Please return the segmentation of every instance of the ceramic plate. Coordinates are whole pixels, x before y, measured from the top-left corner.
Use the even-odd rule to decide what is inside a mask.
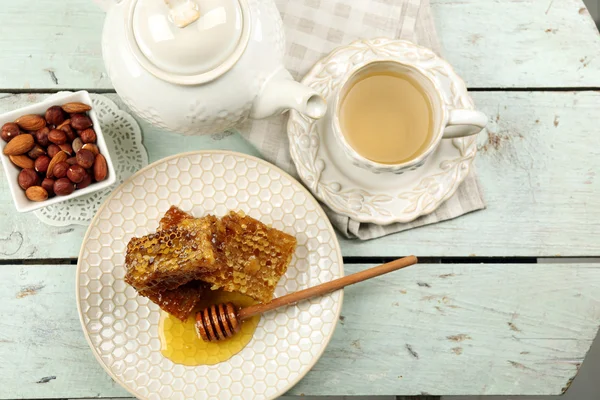
[[[442,140],[440,145],[422,167],[399,175],[383,173],[376,174],[353,165],[340,149],[331,130],[331,109],[321,120],[313,120],[291,110],[288,126],[291,156],[301,178],[314,195],[336,212],[360,222],[370,222],[382,225],[398,222],[409,222],[421,216],[432,212],[453,194],[467,175],[476,153],[476,135],[466,138]],[[360,41],[339,48],[317,63],[302,81],[322,94],[330,104],[335,94],[345,80],[353,71],[374,60],[394,60],[410,62],[423,68],[444,90],[444,99],[449,108],[473,109],[474,105],[463,82],[448,63],[438,57],[430,50],[406,41],[380,38]]]
[[[211,213],[222,217],[230,210],[240,210],[297,238],[298,246],[287,272],[276,288],[275,297],[339,278],[343,275],[342,255],[334,232],[320,205],[298,182],[279,169],[259,159],[238,153],[219,151],[184,153],[158,161],[141,170],[116,189],[99,210],[86,233],[80,254],[77,275],[77,304],[84,333],[95,356],[111,377],[139,399],[272,399],[286,392],[306,374],[322,354],[332,335],[342,306],[342,291],[263,315],[252,341],[239,353],[227,361],[213,366],[192,367],[175,364],[162,356],[158,328],[160,309],[124,282],[126,245],[130,238],[154,232],[161,217],[171,205],[176,205],[196,216]]]

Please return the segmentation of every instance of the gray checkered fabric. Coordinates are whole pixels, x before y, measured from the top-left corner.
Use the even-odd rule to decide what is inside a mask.
[[[284,22],[286,37],[286,66],[296,79],[301,79],[315,63],[335,48],[359,39],[378,37],[390,37],[409,40],[439,52],[439,45],[428,0],[275,0]],[[332,223],[345,237],[366,240],[405,230],[454,218],[485,207],[481,191],[473,169],[456,193],[433,213],[408,223],[382,226],[354,221],[345,216],[337,214],[324,206]],[[288,116],[284,115],[264,120],[248,121],[239,128],[240,133],[259,150],[264,158],[297,177],[296,171],[289,153],[289,143],[285,129]]]

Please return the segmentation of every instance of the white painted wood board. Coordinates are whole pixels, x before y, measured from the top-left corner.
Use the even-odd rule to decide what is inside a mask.
[[[518,256],[541,257],[568,256],[600,256],[600,147],[598,141],[600,126],[597,122],[597,111],[600,107],[600,92],[473,92],[476,105],[490,116],[489,130],[480,135],[480,150],[475,163],[488,208],[453,220],[365,242],[340,240],[344,256],[396,256],[412,253],[422,256]],[[2,171],[0,174],[0,225],[6,227],[0,233],[0,259],[18,259],[77,258],[85,227],[80,226],[57,228],[44,225],[33,214],[16,214]],[[143,122],[144,141],[152,161],[181,152],[198,149],[226,149],[258,154],[251,146],[236,135],[229,136],[185,137],[160,131]],[[0,95],[0,112],[16,108],[41,99],[43,95]],[[113,94],[107,96],[118,102],[118,97]]]
[[[490,117],[487,131],[479,136],[479,151],[475,163],[487,209],[435,225],[424,227],[378,239],[372,242],[342,241],[345,256],[360,256],[376,247],[380,255],[406,254],[413,252],[423,255],[458,256],[549,256],[594,256],[600,254],[600,177],[600,148],[598,139],[600,128],[594,120],[600,101],[599,92],[504,92],[496,93],[472,92],[476,105]]]
[[[484,264],[478,265],[422,264],[346,289],[342,314],[332,341],[319,362],[289,394],[296,395],[409,395],[559,394],[575,375],[597,332],[600,319],[600,264]],[[0,399],[33,398],[128,397],[127,393],[111,381],[91,353],[81,331],[74,297],[75,265],[2,265],[0,269],[0,346]],[[346,265],[346,272],[351,273],[369,267],[365,265]]]
[[[437,29],[443,48],[443,54],[454,66],[470,87],[600,87],[600,60],[595,57],[600,49],[600,39],[598,32],[581,0],[524,0],[520,1],[460,0],[433,0],[431,4]],[[100,42],[104,17],[103,12],[89,0],[30,0],[12,1],[4,0],[0,9],[0,69],[0,89],[36,89],[91,88],[106,89],[112,87],[103,65]]]
[[[470,87],[494,88],[591,86],[600,87],[600,61],[596,58],[600,50],[600,37],[595,24],[581,0],[498,0],[431,0],[438,35],[442,44],[443,54]]]

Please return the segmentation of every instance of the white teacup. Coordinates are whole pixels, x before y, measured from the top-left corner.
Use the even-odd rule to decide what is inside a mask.
[[[413,170],[423,165],[428,157],[437,147],[443,138],[456,138],[478,134],[486,125],[488,120],[485,114],[478,111],[465,109],[450,109],[444,101],[442,90],[434,79],[429,76],[422,68],[408,63],[391,60],[384,60],[380,61],[373,61],[359,68],[348,77],[336,95],[332,105],[333,115],[332,122],[334,135],[347,156],[352,160],[353,164],[376,173],[386,172],[400,174],[408,170]],[[365,76],[373,73],[382,71],[398,73],[404,75],[409,75],[421,88],[428,98],[431,105],[431,109],[433,125],[431,140],[427,148],[413,159],[399,164],[385,164],[376,162],[364,157],[349,144],[342,130],[339,117],[341,104],[349,89],[353,87],[355,83]]]

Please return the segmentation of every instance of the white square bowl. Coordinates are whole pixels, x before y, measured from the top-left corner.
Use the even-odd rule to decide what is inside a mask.
[[[88,187],[79,190],[75,190],[72,194],[65,196],[56,196],[42,202],[35,202],[31,201],[25,196],[25,192],[18,184],[18,175],[21,169],[14,165],[3,152],[4,147],[7,143],[0,139],[0,156],[15,206],[18,212],[29,212],[50,205],[65,201],[103,189],[115,183],[116,179],[116,175],[110,155],[96,114],[94,108],[87,112],[93,123],[93,128],[97,136],[97,145],[101,154],[105,157],[108,168],[108,176],[104,181],[91,183]],[[80,102],[92,106],[91,97],[87,91],[79,91],[74,93],[68,93],[53,95],[48,99],[35,104],[2,114],[0,116],[0,127],[6,123],[13,122],[22,115],[33,114],[44,115],[47,109],[52,106],[56,105],[60,106],[70,102]]]

